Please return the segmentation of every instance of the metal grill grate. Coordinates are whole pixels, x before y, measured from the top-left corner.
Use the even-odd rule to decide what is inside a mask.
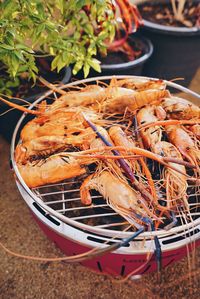
[[[84,224],[95,226],[101,228],[111,228],[115,230],[119,230],[124,229],[128,228],[129,224],[119,215],[114,210],[109,207],[104,199],[98,192],[94,191],[91,192],[92,198],[92,204],[88,206],[82,205],[80,198],[80,186],[83,180],[84,179],[72,179],[74,180],[69,180],[62,183],[55,184],[33,189],[34,193],[47,205],[56,211],[67,217]]]
[[[125,231],[131,230],[130,225],[128,222],[112,209],[108,205],[102,196],[98,192],[94,191],[91,192],[92,198],[92,204],[88,206],[82,205],[80,198],[80,186],[83,180],[83,177],[79,178],[75,178],[72,180],[68,180],[61,183],[43,186],[38,188],[33,189],[33,192],[48,206],[61,214],[66,217],[85,224],[96,227],[118,231],[127,230]],[[190,208],[190,213],[184,211],[184,216],[181,211],[176,215],[178,221],[177,226],[188,223],[200,217],[200,187],[188,186],[188,200]]]

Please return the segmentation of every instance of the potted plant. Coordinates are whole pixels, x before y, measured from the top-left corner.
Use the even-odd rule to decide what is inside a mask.
[[[104,39],[112,39],[114,32],[114,14],[111,5],[111,1],[104,0],[90,1],[77,1],[29,0],[23,1],[11,0],[6,0],[0,2],[0,60],[3,70],[1,73],[1,81],[7,82],[9,76],[17,84],[16,78],[25,75],[35,83],[39,72],[38,61],[45,57],[52,57],[51,69],[59,71],[65,67],[73,64],[73,74],[75,74],[83,67],[85,76],[88,75],[90,66],[100,71],[99,63],[94,57],[98,49],[105,51]],[[100,30],[94,30],[95,26]]]
[[[179,78],[184,78],[183,85],[188,86],[195,73],[199,66],[200,56],[200,5],[199,1],[193,0],[189,1],[183,0],[155,0],[151,1],[145,0],[137,0],[138,8],[144,20],[144,27],[141,29],[143,34],[152,40],[154,47],[154,52],[151,59],[145,66],[143,74],[149,76],[168,79]]]
[[[106,54],[107,47],[106,43],[111,42],[114,36],[116,24],[112,1],[105,0],[87,1],[75,0],[77,1],[29,0],[14,1],[6,0],[0,2],[0,62],[4,70],[2,81],[7,71],[7,73],[13,81],[20,77],[20,75],[25,73],[30,80],[36,81],[39,70],[37,62],[43,57],[52,57],[51,69],[59,71],[68,65],[73,65],[73,72],[74,76],[80,69],[83,69],[84,75],[87,78],[90,67],[94,68],[96,71],[100,71],[100,63],[95,57],[98,51]]]
[[[6,74],[10,76],[13,80],[26,74],[27,78],[36,81],[39,70],[37,62],[45,57],[52,57],[51,69],[59,71],[68,65],[73,65],[73,75],[76,75],[83,68],[84,77],[87,77],[91,68],[98,72],[101,72],[100,61],[95,57],[106,57],[109,51],[123,53],[128,51],[128,55],[124,55],[126,60],[135,62],[139,57],[139,65],[149,57],[152,52],[152,47],[148,41],[139,41],[135,38],[129,37],[130,34],[136,31],[141,22],[140,16],[136,8],[127,0],[96,0],[90,1],[86,0],[82,1],[78,0],[74,1],[56,0],[25,0],[5,0],[0,2],[0,62],[3,66],[4,70],[1,80],[7,80]],[[127,43],[128,38],[131,40]]]

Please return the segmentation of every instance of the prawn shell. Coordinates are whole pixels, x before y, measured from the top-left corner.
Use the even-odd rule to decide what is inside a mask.
[[[35,165],[32,163],[28,163],[24,165],[18,163],[18,169],[23,179],[29,188],[33,188],[47,184],[55,183],[60,181],[78,176],[86,173],[86,169],[79,164],[75,159],[71,158],[65,160],[65,159],[59,156],[51,156],[45,161],[41,161]]]
[[[163,97],[169,96],[169,91],[165,90],[160,90],[148,89],[150,90],[139,91],[141,92],[133,91],[128,94],[119,93],[117,96],[114,96],[105,103],[105,110],[110,112],[113,113],[122,113],[127,108],[134,111],[142,107],[156,102],[160,102]]]
[[[184,119],[188,120],[193,119],[200,118],[200,108],[196,105],[189,101],[188,100],[177,97],[170,96],[162,100],[162,106],[166,112],[169,118],[176,119]]]
[[[124,79],[118,80],[115,82],[115,86],[122,87],[139,91],[141,91],[149,89],[155,89],[164,90],[166,87],[166,83],[162,80],[151,80],[144,78],[133,78],[135,79],[130,78],[128,79]]]
[[[161,141],[162,135],[162,128],[159,126],[154,126],[146,129],[142,129],[140,132],[142,137],[142,139],[146,148],[151,148],[153,151],[153,148],[156,143]],[[139,125],[143,124],[154,123],[158,120],[158,117],[156,115],[156,106],[147,106],[143,108],[138,111],[137,116],[138,123]]]

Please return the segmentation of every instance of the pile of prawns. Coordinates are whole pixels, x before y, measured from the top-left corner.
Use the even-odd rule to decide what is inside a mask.
[[[189,184],[199,185],[200,171],[200,108],[187,100],[171,95],[164,81],[137,78],[131,79],[118,79],[113,78],[108,85],[104,83],[92,85],[74,87],[67,91],[54,88],[62,95],[50,104],[43,100],[38,106],[36,111],[9,103],[19,109],[36,116],[22,128],[20,141],[15,150],[15,159],[20,173],[27,186],[32,188],[80,176],[84,177],[80,190],[81,203],[89,206],[92,202],[90,190],[94,189],[100,193],[111,207],[136,228],[149,224],[149,220],[154,223],[157,229],[162,222],[163,217],[171,220],[179,209],[189,212],[187,189]],[[91,175],[91,166],[93,170]]]

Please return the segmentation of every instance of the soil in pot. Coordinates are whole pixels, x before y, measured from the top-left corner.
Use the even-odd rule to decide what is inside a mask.
[[[176,78],[184,78],[180,81],[182,85],[187,87],[190,83],[200,65],[200,28],[196,27],[187,27],[176,23],[169,26],[164,24],[159,24],[159,22],[155,21],[156,18],[152,11],[154,11],[154,4],[155,6],[155,12],[164,11],[164,7],[168,7],[169,1],[157,0],[151,2],[147,1],[138,6],[144,20],[144,26],[141,30],[142,34],[151,40],[154,46],[154,51],[151,59],[145,65],[141,75],[170,80]],[[152,7],[148,19],[153,17],[153,22],[146,19],[147,17],[143,15],[143,11],[149,7]],[[192,1],[192,8],[200,2],[198,1]],[[157,6],[158,2],[160,7],[157,11]],[[148,14],[146,10],[145,14]]]
[[[163,4],[157,3],[143,3],[145,4],[139,6],[140,12],[142,16],[144,19],[154,23],[167,26],[184,27],[184,26],[189,27],[200,26],[200,3],[198,4],[195,3],[191,1],[187,1],[184,8],[184,21],[182,22],[178,20],[175,19],[173,15],[173,11],[171,3],[161,3]]]
[[[127,44],[122,50],[122,47],[112,51],[108,51],[107,56],[103,57],[99,55],[97,57],[98,60],[101,61],[101,74],[92,69],[90,69],[89,77],[103,76],[110,75],[141,75],[144,64],[148,60],[152,53],[153,49],[151,42],[147,39],[143,37],[138,34],[133,34],[128,37]],[[79,79],[83,79],[84,75],[82,71],[81,71],[74,77]]]
[[[109,65],[127,63],[131,61],[135,60],[139,58],[143,55],[145,54],[145,50],[144,43],[140,39],[133,36],[132,37],[130,36],[127,41],[125,45],[119,48],[108,51],[107,55],[105,57],[103,56],[98,55],[96,59],[100,60],[102,65]]]

